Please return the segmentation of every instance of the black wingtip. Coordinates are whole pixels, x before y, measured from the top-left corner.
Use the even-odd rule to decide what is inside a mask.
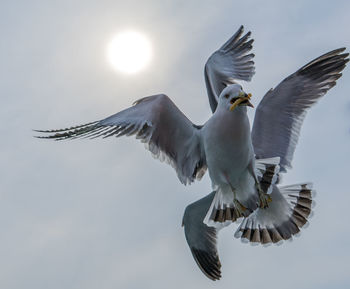
[[[339,74],[345,67],[347,62],[349,62],[349,53],[342,53],[347,49],[344,47],[335,49],[324,54],[314,59],[305,65],[296,72],[305,75],[312,74],[316,76],[320,77],[326,74],[330,74],[334,75],[337,73]]]
[[[51,132],[49,131],[43,130],[33,129],[31,130],[34,132],[42,133]]]
[[[32,129],[33,132],[38,133],[53,133],[57,131],[51,130],[44,130]]]
[[[346,50],[346,47],[342,47],[337,49],[333,50],[336,51],[342,52]]]
[[[42,130],[32,129],[33,132],[38,133],[46,133],[50,131],[48,131]],[[41,139],[46,139],[49,137],[45,136],[33,135],[34,138]]]
[[[205,251],[192,248],[192,253],[195,260],[197,264],[201,270],[207,277],[213,281],[220,280],[221,276],[221,264],[219,259],[218,256],[213,256],[209,254],[209,253]]]

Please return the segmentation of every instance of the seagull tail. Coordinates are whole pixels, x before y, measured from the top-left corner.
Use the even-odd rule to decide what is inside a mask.
[[[259,202],[258,195],[255,190],[252,190],[250,194],[246,191],[244,193],[245,199],[239,199],[243,203],[234,201],[234,196],[230,188],[218,187],[217,190],[207,214],[204,219],[204,223],[209,226],[217,228],[228,225],[240,218],[250,215],[258,206]],[[279,179],[279,168],[280,157],[273,157],[275,158],[256,159],[256,174],[259,180],[261,188],[265,194],[271,194],[273,186]]]
[[[207,226],[213,227],[218,229],[226,226],[230,224],[240,218],[249,215],[252,211],[242,206],[241,211],[239,207],[234,205],[233,194],[231,190],[229,193],[222,191],[222,188],[218,188],[215,193],[213,200],[209,209],[203,221]]]
[[[273,185],[271,196],[272,201],[269,204],[268,208],[263,209],[259,208],[247,217],[245,217],[235,233],[235,238],[241,238],[242,242],[254,245],[262,244],[263,245],[269,245],[273,243],[280,244],[285,240],[291,239],[294,235],[298,236],[300,229],[308,224],[308,220],[312,215],[312,209],[315,204],[313,199],[316,193],[312,188],[312,183],[299,184],[286,186],[281,186]]]

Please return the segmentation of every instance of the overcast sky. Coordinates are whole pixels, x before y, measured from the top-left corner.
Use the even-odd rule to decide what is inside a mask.
[[[211,115],[204,82],[203,69],[206,59],[243,24],[253,32],[256,73],[251,83],[242,83],[246,91],[252,92],[255,106],[267,90],[275,86],[284,78],[317,56],[339,47],[350,47],[350,1],[216,1],[210,0],[182,1],[86,1],[32,1],[2,0],[0,6],[0,114],[1,118],[0,129],[0,287],[8,289],[88,289],[241,288],[318,288],[348,288],[350,284],[349,269],[350,247],[349,209],[350,197],[349,181],[350,131],[350,71],[348,67],[336,86],[307,115],[293,162],[294,167],[284,178],[284,184],[312,181],[318,193],[314,217],[299,238],[277,247],[251,247],[234,238],[235,224],[220,232],[218,245],[222,264],[223,279],[215,283],[206,278],[197,267],[186,244],[181,223],[183,212],[187,205],[210,192],[210,181],[207,174],[201,182],[186,187],[181,185],[171,167],[154,160],[135,138],[83,140],[59,142],[34,139],[32,129],[60,128],[101,119],[125,108],[138,98],[157,93],[165,92],[194,123],[203,124]],[[148,35],[154,47],[153,61],[143,72],[130,76],[116,73],[106,61],[106,47],[113,34],[128,28],[136,29]]]

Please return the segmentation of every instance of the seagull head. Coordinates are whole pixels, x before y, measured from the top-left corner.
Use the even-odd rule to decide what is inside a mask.
[[[247,106],[254,107],[250,101],[251,96],[250,92],[249,94],[245,93],[240,85],[236,84],[232,84],[223,89],[223,90],[220,95],[219,100],[219,105],[221,105],[229,108],[230,111],[233,111],[236,107],[243,106]]]

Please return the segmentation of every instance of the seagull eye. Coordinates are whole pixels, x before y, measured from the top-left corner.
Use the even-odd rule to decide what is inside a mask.
[[[224,96],[227,100],[229,98],[229,94],[225,94]]]

